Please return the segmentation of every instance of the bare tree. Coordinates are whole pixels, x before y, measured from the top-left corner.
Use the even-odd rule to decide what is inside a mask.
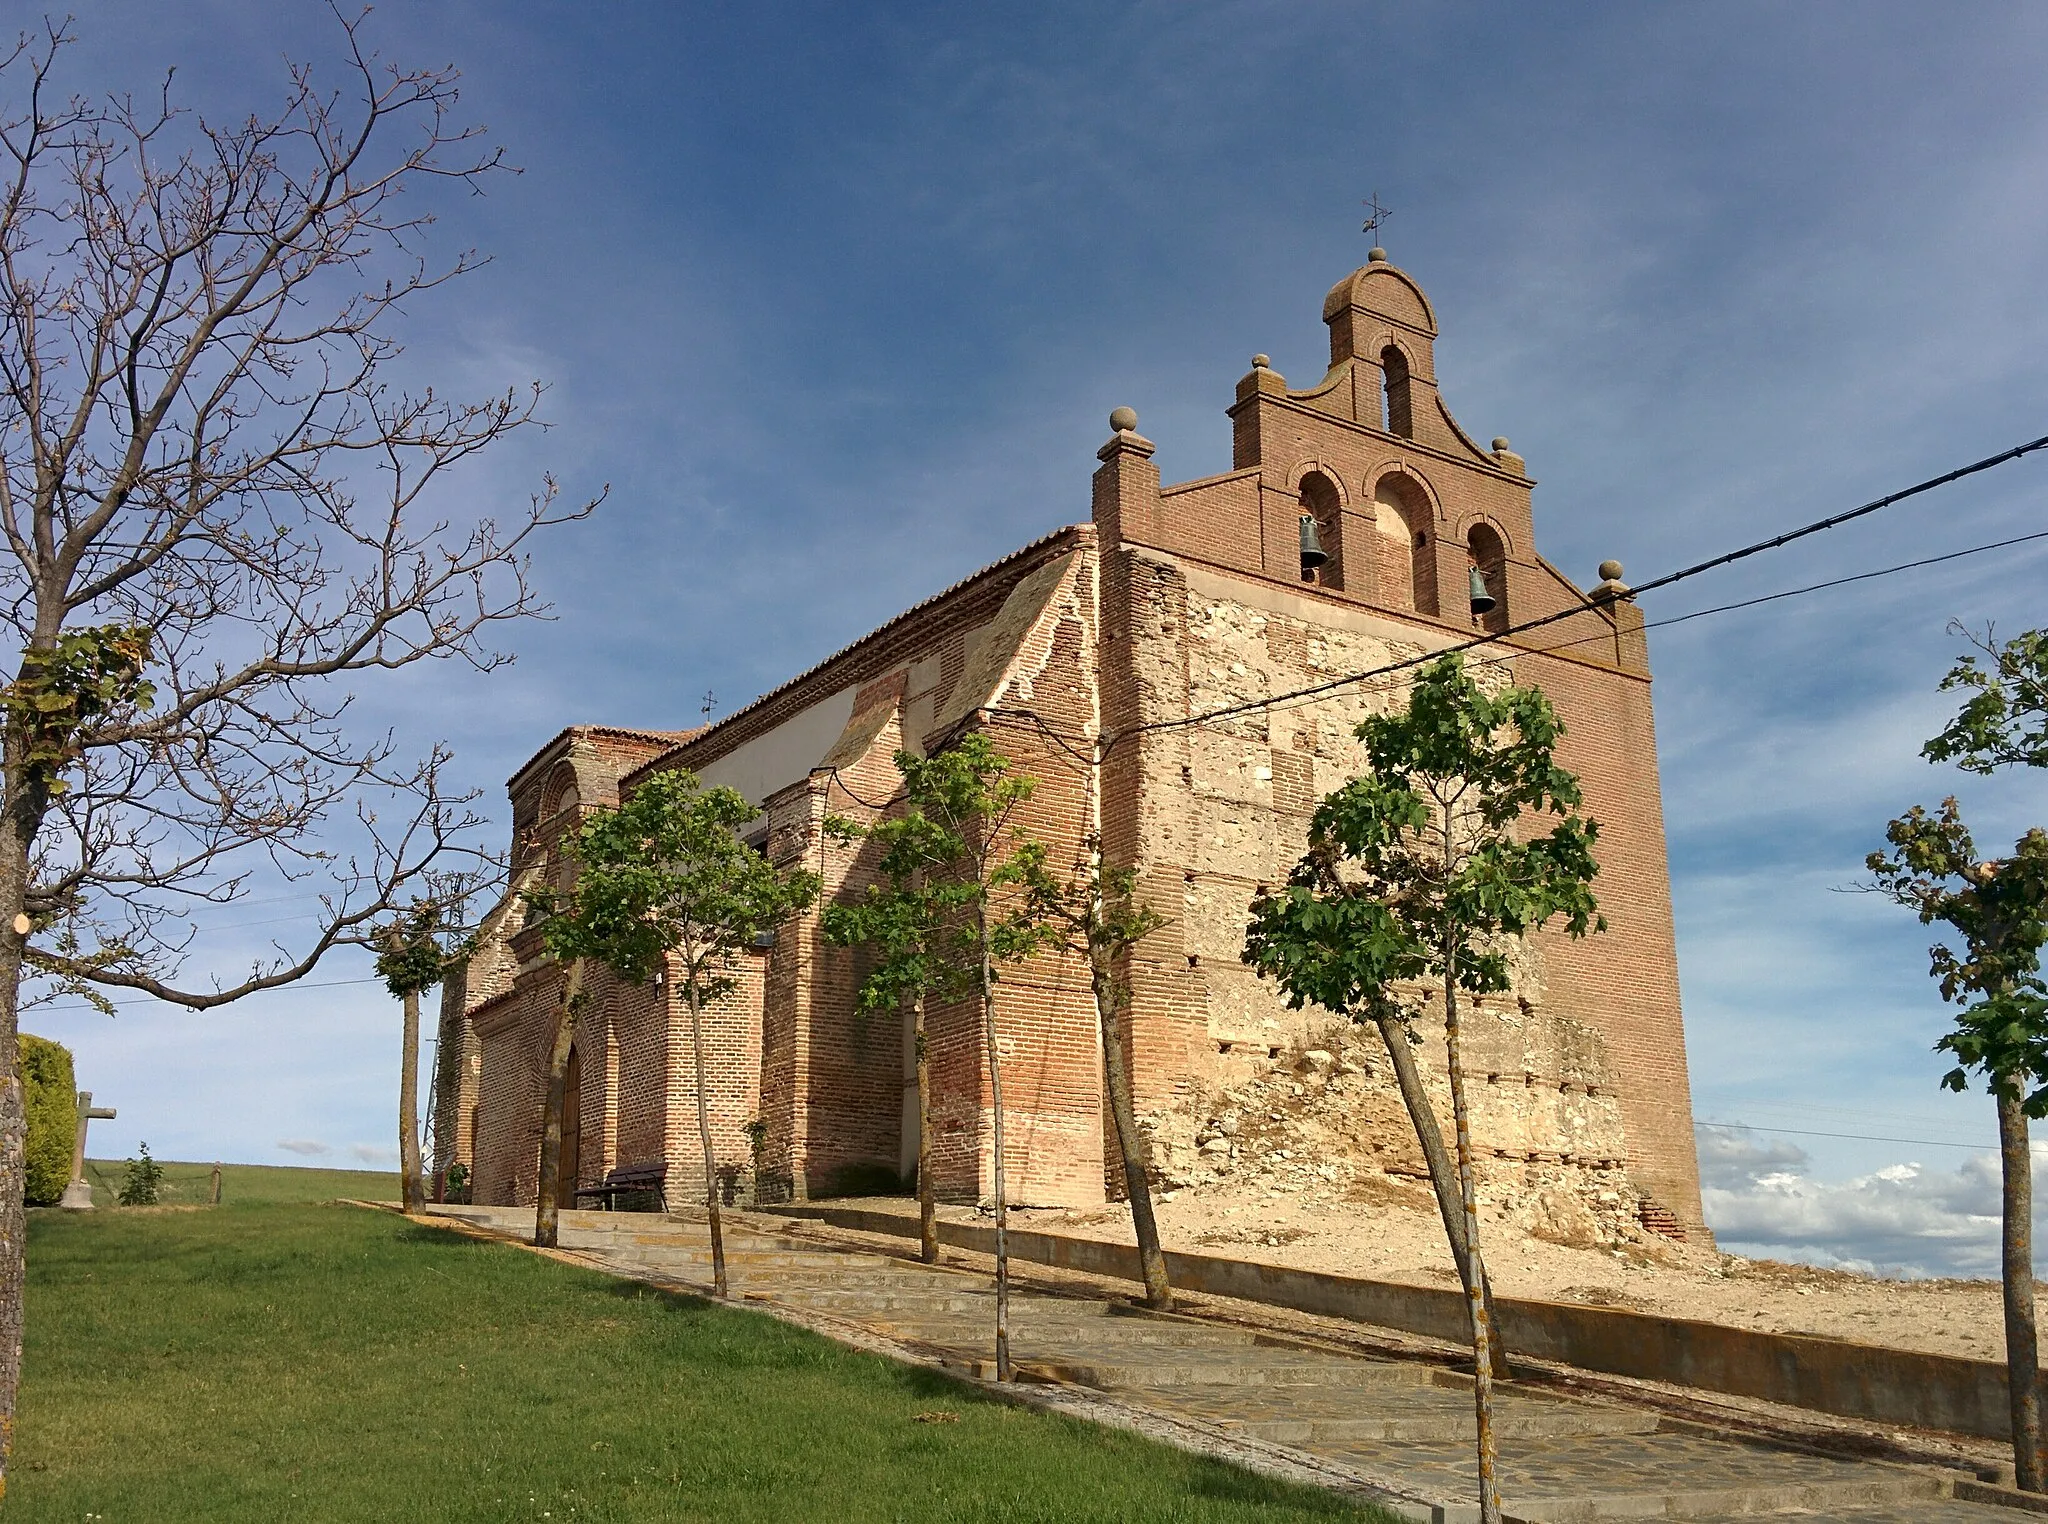
[[[496,626],[544,612],[528,584],[524,547],[535,532],[595,507],[558,505],[552,481],[505,519],[452,517],[438,494],[451,470],[537,420],[538,387],[465,403],[401,384],[392,329],[408,302],[478,266],[467,252],[438,261],[425,250],[432,219],[417,191],[477,189],[502,160],[455,120],[455,73],[383,64],[364,44],[361,19],[337,14],[337,84],[294,64],[275,112],[220,123],[174,109],[170,99],[61,97],[54,73],[72,36],[56,25],[0,54],[0,609],[19,657],[5,685],[0,789],[0,1491],[14,1408],[21,1336],[23,1106],[16,1038],[23,977],[43,976],[91,998],[127,988],[201,1010],[299,979],[335,946],[361,942],[472,824],[471,794],[448,789],[444,747],[408,760],[390,734],[356,734],[347,722],[355,676],[448,659],[485,673],[510,658],[493,643]],[[180,985],[194,909],[238,899],[258,872],[319,886],[314,928],[231,979]]]

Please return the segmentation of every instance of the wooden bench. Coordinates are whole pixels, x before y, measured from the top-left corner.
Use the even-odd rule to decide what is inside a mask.
[[[602,1198],[603,1210],[616,1210],[616,1197],[628,1194],[651,1194],[655,1196],[664,1215],[668,1210],[665,1195],[666,1163],[654,1163],[619,1167],[608,1172],[598,1186],[577,1190],[575,1194],[577,1201],[587,1197]]]

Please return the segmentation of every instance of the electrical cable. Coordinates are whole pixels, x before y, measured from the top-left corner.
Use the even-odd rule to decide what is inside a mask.
[[[2046,539],[2048,531],[2040,531],[1915,560],[1646,622],[1644,631],[1668,627],[1704,617],[1744,609]],[[1042,716],[1029,709],[999,708],[985,713],[1030,719],[1051,740],[1070,755],[1085,762],[1090,758],[1073,746]],[[1515,655],[1549,654],[1568,650],[1575,646],[1612,640],[1612,631],[1605,631],[1548,646],[1526,648]],[[1319,695],[1325,689],[1320,685],[1313,689],[1292,692],[1257,701],[1256,705],[1276,710]],[[1366,681],[1388,669],[1376,669],[1338,682]],[[1368,693],[1383,691],[1396,685],[1388,683],[1363,690]],[[1504,663],[1513,660],[1513,656],[1487,659]]]
[[[1871,1141],[1962,1149],[1975,1152],[1995,1152],[1995,1145],[1990,1143],[1978,1144],[1932,1140],[1768,1127],[1759,1125],[1696,1121],[1696,1127],[1730,1131],[1751,1131],[1809,1137],[1862,1141]]]
[[[1384,676],[1597,610],[1597,603],[1561,610],[1408,658],[1262,699],[1255,699],[1180,718],[1148,722],[1104,735],[1093,757],[1073,747],[1044,716],[1031,709],[991,708],[983,713],[1029,719],[1049,741],[1092,770],[1126,735],[1183,728],[1260,709],[1269,709]],[[1615,596],[1631,599],[1861,518],[1912,497],[2048,448],[2046,435],[1852,508],[1657,577]],[[1645,623],[1644,629],[1658,628],[2048,538],[2044,531]],[[859,806],[881,812],[905,797],[900,791],[878,803],[866,799],[848,785],[836,764],[812,769],[810,776],[824,775]],[[1612,637],[1605,631],[1576,640],[1534,649],[1528,654],[1544,654]],[[327,988],[378,982],[373,978],[288,985],[292,988]],[[238,930],[296,919],[290,916],[279,920],[237,924],[208,930]],[[156,996],[109,1002],[116,1006],[156,1003]],[[89,1010],[95,1007],[49,1005],[45,1010]],[[1850,1138],[1858,1135],[1814,1133],[1806,1135]]]
[[[1795,588],[1698,610],[1645,623],[1645,630],[1668,627],[1711,615],[1748,608],[1771,602],[1834,588],[2041,540],[2048,539],[2048,530],[2012,538]],[[1545,653],[1604,638],[1597,636],[1537,649]]]
[[[1866,516],[1891,505],[2047,448],[2048,436],[2043,436],[1836,514],[1670,572],[1614,596],[1632,599]],[[1593,611],[1597,604],[1564,609],[1459,642],[1444,648],[1263,699],[1248,700],[1190,716],[1142,723],[1109,736],[1103,749],[1105,755],[1127,735],[1183,728],[1330,691],[1378,676],[1388,675]]]
[[[327,981],[296,981],[274,987],[262,993],[286,993],[300,990],[345,987],[384,982],[375,975],[361,978]],[[109,1004],[117,1007],[143,1005],[178,1004],[152,995],[142,995],[126,999],[110,1000]],[[97,1012],[97,1007],[84,1004],[66,1005],[53,1002],[32,1007],[37,1010],[63,1012]]]

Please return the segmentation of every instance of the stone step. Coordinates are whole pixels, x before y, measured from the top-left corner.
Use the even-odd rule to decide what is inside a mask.
[[[1951,1498],[1937,1498],[1861,1507],[1849,1505],[1811,1510],[1803,1509],[1787,1518],[1787,1524],[2015,1524],[2015,1509]],[[1691,1524],[1757,1524],[1758,1514],[1715,1513],[1687,1515]]]
[[[755,1275],[779,1275],[787,1278],[794,1284],[861,1284],[872,1280],[902,1284],[930,1279],[905,1274],[882,1265],[853,1265],[839,1269],[806,1261],[793,1261],[783,1255],[738,1253],[729,1253],[724,1257],[729,1273],[744,1270]],[[627,1274],[639,1268],[685,1267],[709,1271],[715,1262],[709,1252],[623,1252],[604,1247],[579,1247],[575,1252],[598,1256]]]
[[[895,1314],[901,1323],[907,1313],[964,1314],[987,1309],[989,1323],[993,1323],[993,1295],[969,1292],[832,1290],[821,1288],[779,1288],[769,1281],[746,1282],[746,1292],[799,1306],[850,1316],[860,1315],[864,1320],[879,1319],[882,1314]]]
[[[1934,1471],[1786,1451],[1724,1438],[1684,1433],[1501,1436],[1499,1482],[1505,1515],[1532,1524],[1584,1524],[1598,1520],[1651,1517],[1693,1520],[1716,1514],[1746,1515],[1923,1504],[1947,1497],[1951,1479]],[[1441,1438],[1425,1442],[1313,1441],[1301,1448],[1398,1480],[1406,1488],[1439,1500],[1437,1516],[1447,1524],[1475,1524],[1476,1463],[1469,1440]]]
[[[1129,1360],[1082,1358],[1035,1362],[1048,1376],[1105,1390],[1165,1387],[1218,1387],[1222,1388],[1307,1387],[1349,1389],[1422,1386],[1429,1383],[1430,1373],[1422,1367],[1395,1363],[1310,1356],[1256,1349],[1218,1351],[1216,1358]]]
[[[1426,1442],[1454,1437],[1469,1444],[1476,1428],[1470,1387],[1453,1379],[1451,1384],[1337,1392],[1320,1389],[1270,1388],[1251,1395],[1239,1388],[1162,1388],[1150,1397],[1156,1407],[1277,1442],[1303,1447],[1395,1441]],[[1522,1394],[1511,1390],[1496,1393],[1495,1422],[1502,1439],[1655,1433],[1660,1421],[1654,1412]]]
[[[606,1253],[625,1259],[661,1260],[677,1258],[710,1260],[712,1252],[708,1243],[678,1240],[673,1242],[647,1241],[624,1235],[563,1234],[558,1245],[565,1250]],[[725,1253],[728,1261],[747,1259],[762,1263],[775,1262],[826,1273],[836,1267],[903,1267],[905,1262],[882,1256],[835,1255],[828,1251],[774,1246],[727,1243]]]
[[[1316,1451],[1330,1446],[1393,1441],[1423,1442],[1454,1434],[1470,1443],[1476,1432],[1476,1422],[1468,1396],[1455,1411],[1429,1409],[1418,1412],[1333,1417],[1316,1421],[1246,1417],[1227,1426],[1266,1440]],[[1602,1435],[1631,1435],[1655,1432],[1656,1415],[1581,1405],[1534,1403],[1502,1406],[1495,1414],[1496,1435],[1501,1440]]]
[[[1151,1324],[1135,1319],[1111,1318],[1074,1319],[1052,1312],[1022,1312],[1012,1307],[1013,1332],[1024,1330],[1039,1347],[1055,1346],[1064,1356],[1093,1349],[1118,1349],[1130,1347],[1240,1348],[1252,1345],[1255,1336],[1248,1331],[1204,1328],[1198,1325]],[[983,1337],[993,1328],[993,1298],[988,1299],[987,1317],[970,1321],[956,1318],[928,1319],[912,1322],[896,1318],[878,1326],[899,1332],[913,1332],[930,1342],[944,1343],[954,1338]]]

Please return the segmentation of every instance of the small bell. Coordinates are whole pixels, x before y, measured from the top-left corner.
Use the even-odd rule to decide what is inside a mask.
[[[1300,562],[1304,575],[1312,572],[1326,563],[1330,559],[1319,540],[1313,515],[1303,514],[1299,518]]]
[[[1483,615],[1492,611],[1498,604],[1488,589],[1485,578],[1479,566],[1475,564],[1470,567],[1469,578],[1470,608],[1473,615]]]

